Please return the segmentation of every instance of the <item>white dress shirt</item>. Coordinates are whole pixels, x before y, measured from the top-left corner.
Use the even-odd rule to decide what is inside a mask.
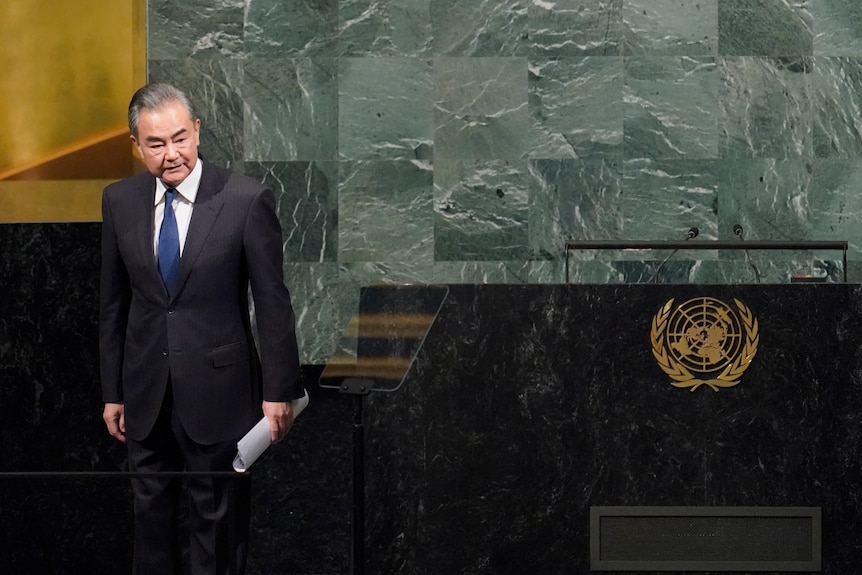
[[[175,188],[178,192],[172,205],[174,210],[178,228],[180,255],[182,255],[192,213],[202,174],[202,161],[199,157],[195,166],[189,176]],[[158,246],[161,227],[164,216],[165,202],[165,193],[168,188],[161,180],[157,178],[154,199],[154,256],[158,258]]]

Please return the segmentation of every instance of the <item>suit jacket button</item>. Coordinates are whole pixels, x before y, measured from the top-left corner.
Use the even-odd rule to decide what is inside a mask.
[[[169,315],[173,315],[175,312],[175,308],[168,308],[168,313]]]
[[[168,356],[169,352],[167,348],[164,348],[162,351],[162,355],[164,356]]]

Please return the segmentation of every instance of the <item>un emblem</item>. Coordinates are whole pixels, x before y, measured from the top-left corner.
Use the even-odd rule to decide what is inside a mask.
[[[653,354],[661,369],[673,380],[672,385],[693,391],[703,384],[715,390],[737,385],[742,374],[749,366],[756,353],[759,340],[757,320],[746,306],[737,299],[733,300],[735,307],[713,298],[699,297],[673,307],[674,299],[670,299],[653,318],[650,335]]]

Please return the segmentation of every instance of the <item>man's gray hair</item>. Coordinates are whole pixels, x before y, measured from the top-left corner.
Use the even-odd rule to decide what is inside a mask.
[[[171,85],[163,83],[151,83],[140,88],[133,96],[130,102],[128,112],[128,123],[131,134],[136,137],[141,111],[145,109],[156,109],[170,102],[178,102],[186,108],[192,121],[197,118],[188,96],[183,91]]]

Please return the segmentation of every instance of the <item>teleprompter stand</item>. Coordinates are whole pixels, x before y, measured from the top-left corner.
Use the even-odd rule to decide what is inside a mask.
[[[362,287],[357,314],[352,317],[344,331],[336,351],[323,370],[319,383],[322,388],[336,389],[341,393],[353,397],[352,470],[351,572],[355,575],[365,575],[365,424],[363,418],[363,407],[366,396],[375,393],[394,393],[400,389],[448,293],[448,287],[428,285],[387,286]]]

